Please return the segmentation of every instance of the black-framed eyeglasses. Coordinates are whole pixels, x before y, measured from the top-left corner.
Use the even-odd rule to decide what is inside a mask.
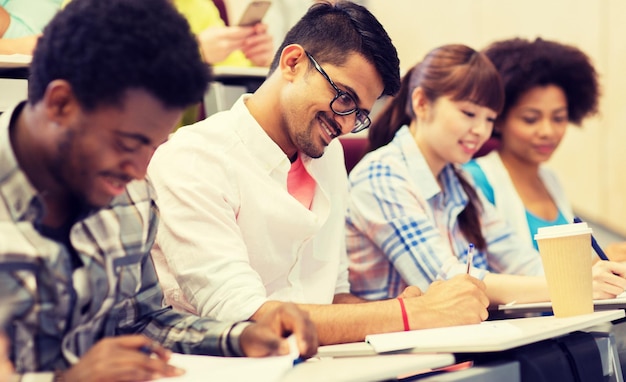
[[[331,101],[329,105],[333,113],[341,116],[345,116],[356,112],[355,127],[350,131],[353,133],[357,133],[369,127],[371,123],[368,113],[359,108],[356,101],[352,95],[338,88],[328,75],[317,62],[310,53],[305,51],[306,54],[315,68],[329,83],[337,93]]]

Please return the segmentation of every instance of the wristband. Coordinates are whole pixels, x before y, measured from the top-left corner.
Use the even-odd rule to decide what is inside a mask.
[[[404,331],[409,331],[410,329],[408,317],[403,298],[397,298],[397,299],[399,302],[401,309],[403,323],[404,327]]]

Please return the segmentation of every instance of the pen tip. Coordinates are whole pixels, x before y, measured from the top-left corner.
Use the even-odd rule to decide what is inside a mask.
[[[474,248],[474,244],[472,243],[470,243],[469,246],[470,248]]]

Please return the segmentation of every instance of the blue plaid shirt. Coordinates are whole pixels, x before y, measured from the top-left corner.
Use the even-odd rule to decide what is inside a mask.
[[[163,296],[149,254],[157,228],[158,218],[153,189],[147,181],[135,181],[129,184],[126,193],[114,199],[106,209],[92,211],[73,224],[70,231],[70,242],[84,266],[77,269],[84,274],[85,289],[74,287],[74,272],[67,247],[40,234],[35,227],[43,212],[43,205],[37,193],[16,161],[9,139],[9,126],[23,108],[23,103],[14,110],[5,112],[0,118],[0,314],[11,343],[11,357],[18,373],[42,372],[68,368],[103,337],[129,334],[142,333],[176,352],[217,355],[239,355],[238,336],[245,324],[220,323],[209,319],[177,313],[162,305]],[[78,296],[86,293],[87,303],[77,307]]]
[[[395,298],[408,285],[415,285],[424,291],[436,278],[446,279],[456,274],[465,272],[468,242],[461,232],[457,221],[458,216],[468,203],[468,199],[450,163],[444,169],[436,179],[407,127],[399,129],[391,143],[365,156],[350,174],[350,193],[347,220],[347,247],[350,259],[350,281],[352,293],[367,299]],[[482,198],[483,210],[480,218],[482,231],[487,243],[487,251],[474,251],[472,275],[482,279],[487,272],[533,275],[542,274],[542,264],[539,256],[527,242],[517,237],[491,204]]]

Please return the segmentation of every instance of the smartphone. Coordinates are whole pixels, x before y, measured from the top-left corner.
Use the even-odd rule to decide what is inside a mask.
[[[262,20],[272,2],[268,0],[252,0],[248,5],[243,13],[241,18],[237,25],[242,26],[250,26],[258,23]]]

